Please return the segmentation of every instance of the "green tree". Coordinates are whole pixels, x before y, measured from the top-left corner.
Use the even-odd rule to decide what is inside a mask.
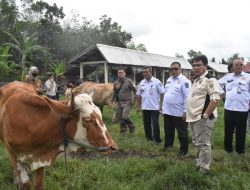
[[[101,22],[100,22],[99,26],[100,38],[98,41],[98,43],[102,43],[119,47],[127,48],[128,44],[131,42],[132,38],[132,34],[127,32],[124,30],[122,30],[122,28],[117,22],[113,22],[111,18],[106,15],[103,15],[100,19]]]
[[[64,62],[66,61],[59,61],[56,63],[51,63],[50,66],[49,65],[51,71],[55,74],[56,78],[59,76],[63,75],[69,68],[69,66]]]
[[[222,64],[227,64],[225,65],[229,64],[224,60],[226,59],[222,58],[221,61]]]
[[[10,48],[10,46],[5,46],[0,48],[0,79],[1,81],[11,73],[15,73],[14,72],[17,66],[13,61],[9,60],[9,59],[12,55],[8,53]]]
[[[38,52],[36,51],[41,51],[45,49],[45,48],[39,45],[34,45],[34,44],[36,40],[36,34],[29,35],[25,32],[21,32],[17,26],[17,30],[19,34],[19,39],[17,39],[14,35],[10,34],[12,33],[4,32],[5,35],[9,37],[10,41],[3,44],[9,46],[19,55],[17,60],[14,60],[20,65],[21,69],[21,80],[23,79],[26,66],[27,63],[28,65],[28,59],[32,54]]]
[[[175,57],[180,58],[184,58],[184,56],[178,53],[175,53]]]
[[[39,23],[37,27],[37,43],[48,48],[52,54],[57,54],[57,51],[55,47],[56,45],[57,36],[63,32],[62,28],[59,21],[65,17],[65,15],[62,7],[58,7],[55,3],[52,5],[50,5],[46,2],[41,1],[37,1],[33,3],[32,2],[30,9],[32,11],[37,14],[38,23]]]
[[[229,64],[234,63],[232,62],[236,59],[240,59],[244,60],[244,57],[240,57],[239,53],[235,53],[230,57],[228,58],[227,63]]]
[[[187,53],[189,57],[188,61],[191,63],[192,59],[197,56],[203,54],[199,51],[197,52],[192,49],[188,52]]]
[[[15,3],[15,0],[1,0],[0,3],[0,31],[6,31],[12,33],[14,33],[16,24],[17,24],[19,15],[18,9]],[[0,36],[0,43],[2,43],[6,41],[6,40],[5,36],[1,35]]]
[[[141,43],[137,45],[132,41],[133,42],[130,42],[127,46],[127,48],[141,51],[147,52],[147,50],[144,44]]]

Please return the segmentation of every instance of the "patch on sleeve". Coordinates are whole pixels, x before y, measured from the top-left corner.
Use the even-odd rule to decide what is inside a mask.
[[[184,83],[186,88],[189,88],[189,83],[187,82],[185,83]]]
[[[214,86],[213,80],[208,80],[208,86],[209,88],[213,88]]]

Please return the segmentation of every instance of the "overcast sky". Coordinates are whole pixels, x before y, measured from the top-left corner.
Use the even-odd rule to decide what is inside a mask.
[[[143,43],[149,52],[169,56],[175,56],[175,53],[182,54],[187,58],[187,52],[192,49],[196,51],[200,51],[205,54],[210,58],[215,57],[218,59],[230,57],[233,53],[237,53],[246,58],[250,57],[250,0],[122,0],[43,0],[49,3],[56,3],[58,7],[62,6],[66,15],[70,14],[71,10],[76,10],[82,16],[98,24],[101,16],[105,14],[120,25],[128,32],[132,33],[133,40],[136,44]]]

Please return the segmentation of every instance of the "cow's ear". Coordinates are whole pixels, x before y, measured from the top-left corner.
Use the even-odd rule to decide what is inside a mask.
[[[71,109],[74,110],[75,108],[74,95],[71,89]]]
[[[93,97],[94,93],[95,93],[95,89],[94,89],[92,90],[90,91],[92,92],[88,92],[89,96]]]

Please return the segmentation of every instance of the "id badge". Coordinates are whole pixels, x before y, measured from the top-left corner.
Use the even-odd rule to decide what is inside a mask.
[[[241,94],[241,88],[239,86],[237,89],[237,94]]]
[[[149,91],[149,94],[152,95],[153,95],[153,91],[152,86]]]

